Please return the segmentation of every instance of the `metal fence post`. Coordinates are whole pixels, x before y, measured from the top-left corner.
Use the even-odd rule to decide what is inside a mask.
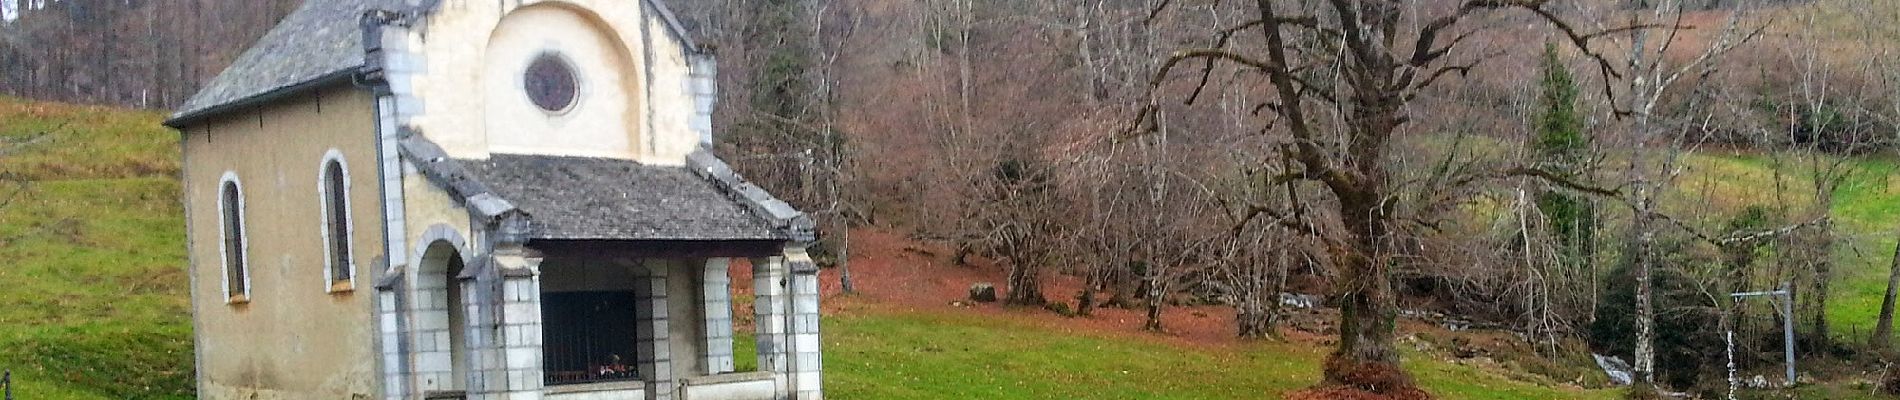
[[[1784,342],[1784,354],[1786,369],[1786,386],[1793,387],[1797,382],[1797,376],[1795,362],[1795,337],[1793,325],[1794,317],[1792,310],[1793,297],[1790,290],[1791,286],[1788,282],[1783,282],[1780,294],[1782,298],[1781,311],[1783,320]],[[1820,335],[1826,335],[1826,332],[1821,332]]]
[[[1732,299],[1738,300],[1749,297],[1767,297],[1770,302],[1781,317],[1783,323],[1785,371],[1786,386],[1791,387],[1795,386],[1797,380],[1795,352],[1794,317],[1792,309],[1793,297],[1793,289],[1789,282],[1782,282],[1779,290],[1735,293],[1730,294]],[[1780,297],[1780,301],[1776,301],[1776,297]]]

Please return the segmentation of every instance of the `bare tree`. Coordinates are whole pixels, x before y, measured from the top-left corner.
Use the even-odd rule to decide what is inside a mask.
[[[1307,232],[1330,232],[1319,236],[1338,274],[1334,295],[1341,306],[1341,341],[1325,367],[1327,382],[1379,393],[1415,392],[1393,346],[1398,310],[1391,269],[1402,249],[1395,235],[1407,225],[1388,165],[1393,138],[1412,118],[1408,107],[1426,88],[1466,73],[1488,57],[1460,52],[1481,24],[1472,23],[1500,10],[1521,10],[1561,31],[1572,42],[1588,50],[1589,41],[1612,33],[1645,30],[1662,25],[1644,22],[1596,31],[1581,30],[1557,15],[1550,0],[1475,0],[1459,2],[1448,9],[1413,3],[1344,0],[1279,2],[1257,0],[1249,21],[1215,31],[1215,46],[1179,51],[1165,61],[1153,80],[1157,88],[1171,76],[1175,67],[1199,60],[1201,76],[1209,76],[1218,63],[1266,77],[1271,96],[1256,108],[1265,112],[1268,132],[1285,132],[1272,158],[1289,160],[1293,167],[1268,180],[1272,187],[1287,182],[1309,182],[1322,187],[1336,220],[1302,221],[1289,217],[1289,211],[1268,204],[1246,203],[1243,221],[1264,217]],[[1462,181],[1476,181],[1508,176],[1532,176],[1605,195],[1614,191],[1594,188],[1530,166],[1478,172]],[[1147,108],[1129,134],[1144,134],[1156,130],[1157,106]],[[1185,100],[1191,105],[1209,81],[1202,78]],[[1591,53],[1608,75],[1618,74],[1608,60]],[[1167,9],[1165,2],[1149,15],[1160,17]],[[1335,226],[1339,229],[1311,229],[1316,225]]]

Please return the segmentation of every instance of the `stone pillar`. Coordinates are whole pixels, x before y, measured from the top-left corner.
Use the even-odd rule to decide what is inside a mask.
[[[789,272],[789,301],[790,307],[788,341],[790,347],[784,352],[789,359],[787,363],[794,400],[822,400],[820,320],[821,293],[818,278],[818,268],[802,246],[787,247],[784,258]]]
[[[407,343],[404,339],[404,324],[402,298],[404,274],[398,271],[385,277],[376,285],[378,329],[383,385],[383,399],[402,399],[408,397],[406,351]]]
[[[785,282],[785,266],[784,257],[752,258],[755,297],[754,308],[757,358],[759,371],[776,373],[782,377],[786,371],[785,351],[788,347],[786,333],[787,329],[785,316],[788,312]],[[780,385],[781,390],[787,388],[790,382],[785,382]]]
[[[499,320],[492,326],[499,335],[496,346],[484,346],[475,368],[489,383],[488,390],[504,394],[498,398],[509,400],[540,400],[544,383],[542,326],[539,279],[539,266],[543,259],[539,254],[519,246],[504,246],[496,250],[492,260],[500,278],[498,298],[493,302],[500,304]]]
[[[492,400],[505,398],[506,385],[504,380],[496,378],[500,363],[498,339],[492,334],[498,325],[497,307],[504,304],[496,299],[499,295],[489,288],[496,279],[483,276],[482,267],[471,267],[449,284],[458,285],[462,294],[466,298],[463,304],[453,306],[462,307],[464,319],[461,334],[465,341],[465,352],[467,375],[453,377],[463,380],[465,397],[470,400]],[[484,259],[477,263],[492,263],[491,259]]]
[[[714,258],[706,261],[701,282],[701,308],[704,318],[704,339],[702,344],[704,375],[712,375],[733,372],[735,368],[733,345],[732,309],[730,299],[730,280],[729,276],[730,258]]]
[[[643,268],[647,273],[644,279],[635,285],[636,313],[638,320],[637,334],[638,366],[641,375],[649,384],[647,388],[648,399],[671,399],[674,388],[671,361],[670,332],[667,289],[668,268],[664,261],[645,261]]]

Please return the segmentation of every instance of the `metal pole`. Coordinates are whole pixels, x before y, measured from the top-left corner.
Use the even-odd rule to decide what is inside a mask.
[[[1786,386],[1792,387],[1796,384],[1795,349],[1795,339],[1793,327],[1793,317],[1791,308],[1792,298],[1788,283],[1784,282],[1780,295],[1784,298],[1780,305],[1783,316],[1784,334],[1784,355],[1786,366]]]
[[[1747,297],[1766,296],[1782,317],[1784,336],[1784,357],[1786,369],[1786,386],[1792,387],[1796,384],[1797,374],[1795,360],[1795,340],[1793,324],[1792,297],[1792,288],[1788,282],[1783,282],[1779,290],[1764,292],[1752,292],[1732,293],[1731,297],[1738,300]],[[1775,297],[1780,297],[1781,301],[1777,302]]]

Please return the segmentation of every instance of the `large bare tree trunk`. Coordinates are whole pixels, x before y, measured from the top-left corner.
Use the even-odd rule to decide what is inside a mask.
[[[1339,200],[1340,215],[1351,237],[1349,242],[1334,246],[1333,251],[1341,262],[1340,277],[1336,290],[1341,309],[1340,344],[1329,360],[1325,370],[1326,381],[1378,391],[1382,388],[1410,387],[1410,380],[1400,368],[1398,354],[1394,347],[1396,331],[1397,301],[1390,276],[1390,259],[1382,250],[1390,232],[1391,203],[1385,196],[1385,170],[1379,162],[1369,162],[1358,166],[1363,178],[1358,187],[1332,187]],[[1361,116],[1361,129],[1374,130],[1383,139],[1397,126],[1393,113],[1382,115],[1375,109]],[[1384,149],[1354,149],[1358,151],[1380,152]]]
[[[1637,285],[1635,292],[1635,305],[1636,341],[1633,352],[1632,374],[1639,384],[1654,383],[1654,324],[1652,271],[1654,262],[1653,252],[1655,235],[1653,225],[1654,213],[1645,193],[1639,201],[1639,209],[1633,229],[1637,236],[1634,261],[1634,275]]]
[[[1876,326],[1871,342],[1872,346],[1879,351],[1889,350],[1892,336],[1892,328],[1896,302],[1896,297],[1900,297],[1900,242],[1896,242],[1893,259],[1891,263],[1889,280]]]

